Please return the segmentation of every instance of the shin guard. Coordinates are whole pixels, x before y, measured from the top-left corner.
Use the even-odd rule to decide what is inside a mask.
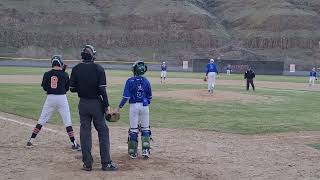
[[[150,147],[151,131],[149,130],[142,130],[141,134],[142,148],[143,149],[148,149],[149,151]]]
[[[137,153],[138,145],[138,133],[136,132],[131,132],[129,129],[128,142],[128,151],[129,155],[135,154],[134,155],[138,154]]]

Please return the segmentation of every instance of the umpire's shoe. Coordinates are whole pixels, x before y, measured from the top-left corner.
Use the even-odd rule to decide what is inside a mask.
[[[102,170],[105,171],[117,171],[118,169],[118,167],[112,162],[107,163],[102,165]]]

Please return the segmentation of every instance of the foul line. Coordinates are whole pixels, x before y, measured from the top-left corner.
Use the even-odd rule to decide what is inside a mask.
[[[7,118],[0,116],[0,119],[6,121],[12,122],[17,124],[27,126],[33,128],[34,126],[34,125],[27,123],[21,122],[13,119]],[[49,128],[43,127],[42,129],[46,130],[47,131],[62,135],[64,135],[66,134],[59,131],[54,130]]]

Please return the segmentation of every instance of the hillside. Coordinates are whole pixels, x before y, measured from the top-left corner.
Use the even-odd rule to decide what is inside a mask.
[[[160,61],[166,60],[173,64],[193,58],[202,58],[210,56],[217,56],[223,53],[225,58],[240,59],[263,57],[268,59],[285,60],[287,64],[291,62],[299,64],[298,68],[308,68],[312,65],[320,64],[320,53],[318,41],[320,40],[320,0],[151,0],[31,0],[27,1],[21,0],[0,0],[0,55],[39,57],[47,57],[54,53],[62,53],[69,58],[78,58],[81,45],[89,43],[96,46],[99,59],[126,60],[135,60],[136,58],[153,59]]]

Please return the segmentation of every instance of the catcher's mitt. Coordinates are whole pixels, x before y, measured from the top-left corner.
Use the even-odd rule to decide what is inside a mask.
[[[203,81],[206,82],[207,82],[207,77],[204,77]]]
[[[112,111],[107,114],[105,114],[105,119],[109,122],[117,122],[120,118],[120,113],[113,111]]]

